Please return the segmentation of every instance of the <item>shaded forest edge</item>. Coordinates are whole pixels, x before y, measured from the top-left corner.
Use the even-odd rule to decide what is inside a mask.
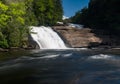
[[[75,15],[69,19],[67,19],[66,18],[65,23],[68,22],[79,24],[83,24],[85,27],[90,28],[92,33],[93,33],[98,37],[102,39],[102,41],[101,45],[113,47],[113,46],[116,47],[120,47],[120,10],[119,8],[120,0],[90,0],[89,5],[88,3],[88,7],[86,7],[79,11],[77,11]]]
[[[84,8],[81,10],[77,12],[76,11],[76,15],[70,18],[71,22],[76,23],[82,24],[88,27],[97,30],[95,29],[99,30],[103,30],[108,34],[119,36],[118,35],[120,36],[120,32],[119,34],[120,30],[120,10],[119,8],[120,0],[107,0],[101,1],[103,0],[90,0],[88,7]]]
[[[32,26],[41,26],[39,25],[50,26],[55,25],[57,21],[61,21],[62,20],[63,10],[62,5],[62,1],[60,0],[0,0],[0,48],[1,48],[0,50],[5,49],[10,49],[25,48],[29,47],[29,39],[30,29],[29,27]]]

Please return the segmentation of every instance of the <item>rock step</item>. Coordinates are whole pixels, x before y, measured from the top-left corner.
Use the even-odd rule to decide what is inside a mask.
[[[93,33],[92,34],[91,29],[87,28],[79,29],[66,26],[54,26],[53,29],[57,32],[68,42],[71,47],[76,48],[81,47],[85,47],[94,46],[99,44],[103,41]]]

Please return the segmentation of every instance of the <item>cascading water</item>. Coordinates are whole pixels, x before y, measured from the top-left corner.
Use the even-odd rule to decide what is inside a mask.
[[[31,30],[32,34],[31,32],[31,37],[32,37],[34,41],[36,41],[40,48],[41,49],[66,49],[67,48],[64,43],[62,39],[60,38],[58,34],[49,27],[46,27],[43,26],[39,27],[31,27],[32,29]]]

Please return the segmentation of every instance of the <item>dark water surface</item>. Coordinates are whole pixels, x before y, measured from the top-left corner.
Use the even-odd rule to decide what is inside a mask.
[[[84,50],[76,49],[73,49],[69,50],[41,50],[21,51],[16,51],[0,53],[0,84],[120,84],[120,50]]]

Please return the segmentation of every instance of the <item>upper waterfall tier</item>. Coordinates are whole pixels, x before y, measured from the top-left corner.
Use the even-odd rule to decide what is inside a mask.
[[[40,27],[30,27],[32,28],[31,31],[31,37],[32,37],[34,41],[36,41],[40,48],[41,49],[64,49],[68,48],[66,47],[64,42],[63,41],[56,32],[51,29],[53,28],[47,27],[42,26]]]

